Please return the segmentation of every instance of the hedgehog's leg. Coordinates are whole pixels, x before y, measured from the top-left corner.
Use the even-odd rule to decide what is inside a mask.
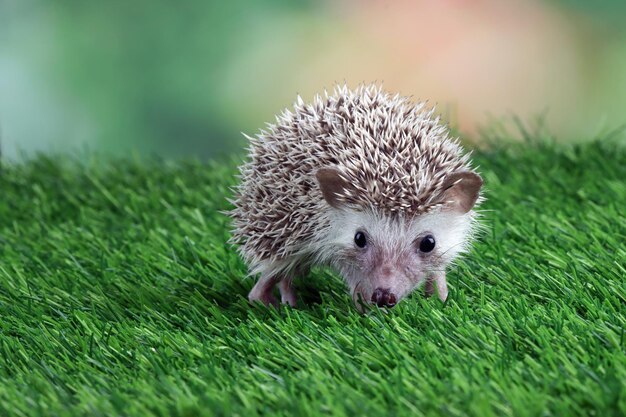
[[[427,279],[425,285],[425,295],[431,297],[434,293],[434,289],[435,285],[436,285],[439,298],[445,302],[448,296],[448,292],[446,276],[445,270],[431,274]]]
[[[280,281],[280,278],[274,275],[268,276],[263,274],[259,279],[256,284],[252,289],[248,296],[249,302],[254,302],[258,301],[263,303],[264,305],[269,306],[269,305],[278,306],[278,303],[273,293],[274,288],[276,284]]]
[[[433,293],[435,292],[434,285],[434,278],[432,274],[430,274],[427,278],[424,285],[424,292],[426,297],[430,297],[435,294]]]
[[[448,290],[446,277],[446,273],[447,272],[443,271],[435,274],[435,280],[437,287],[439,297],[444,303],[447,299],[448,295]]]
[[[296,307],[296,294],[293,285],[293,277],[289,276],[284,278],[280,281],[278,285],[281,295],[281,301],[283,304],[287,304],[292,307]]]

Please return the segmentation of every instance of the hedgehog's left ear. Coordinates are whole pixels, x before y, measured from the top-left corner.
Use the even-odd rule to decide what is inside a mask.
[[[341,204],[339,197],[348,187],[348,183],[342,178],[339,171],[334,168],[321,168],[315,174],[324,198],[329,205],[336,208],[340,208]]]
[[[446,209],[462,213],[468,213],[474,206],[479,196],[480,190],[483,184],[482,178],[476,173],[469,171],[459,171],[453,173],[446,178],[443,187],[443,191],[435,201],[443,204],[444,209]]]

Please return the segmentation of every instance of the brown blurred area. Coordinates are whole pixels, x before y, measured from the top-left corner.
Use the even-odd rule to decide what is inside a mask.
[[[289,101],[297,91],[307,98],[320,90],[345,81],[350,85],[373,81],[382,82],[386,89],[431,102],[464,135],[480,142],[480,130],[497,120],[505,124],[510,123],[513,116],[528,122],[542,117],[550,132],[563,140],[583,139],[626,120],[626,67],[623,62],[610,64],[617,54],[626,53],[623,45],[607,43],[607,29],[583,14],[544,2],[513,0],[366,1],[346,0],[329,3],[308,21],[295,23],[286,16],[276,19],[273,32],[259,33],[247,52],[225,72],[224,96],[232,98],[227,111],[236,112],[245,109],[246,125],[251,127],[261,121],[257,114],[270,118],[269,107],[274,110]]]

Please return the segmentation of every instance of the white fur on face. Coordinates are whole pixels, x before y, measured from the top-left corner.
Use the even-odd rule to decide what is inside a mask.
[[[322,241],[318,242],[320,251],[325,252],[324,257],[337,268],[344,277],[354,296],[360,295],[368,301],[375,288],[389,288],[399,299],[405,296],[425,280],[429,273],[442,270],[462,252],[466,250],[472,233],[473,213],[461,213],[437,210],[410,219],[399,216],[393,218],[371,211],[360,212],[346,209],[332,211],[330,232]],[[435,249],[427,254],[419,250],[420,241],[427,235],[432,235],[435,239]],[[367,247],[358,249],[354,241],[355,234],[360,231],[367,235]]]

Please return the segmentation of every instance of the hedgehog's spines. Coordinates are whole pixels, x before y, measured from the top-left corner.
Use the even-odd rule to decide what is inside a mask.
[[[406,97],[384,93],[380,85],[360,85],[351,91],[344,82],[316,96],[308,105],[298,94],[292,110],[286,109],[255,136],[243,135],[250,141],[249,152],[250,160],[241,167],[242,180],[233,202],[235,208],[231,214],[234,220],[233,240],[242,244],[240,251],[256,270],[264,265],[294,256],[305,256],[313,241],[323,235],[328,224],[329,205],[324,201],[314,176],[316,170],[323,167],[335,168],[350,186],[337,196],[347,206],[356,210],[371,209],[391,215],[417,215],[431,210],[447,176],[457,170],[471,170],[468,154],[464,154],[457,139],[450,138],[448,129],[441,124],[434,108],[426,102],[413,103]]]

